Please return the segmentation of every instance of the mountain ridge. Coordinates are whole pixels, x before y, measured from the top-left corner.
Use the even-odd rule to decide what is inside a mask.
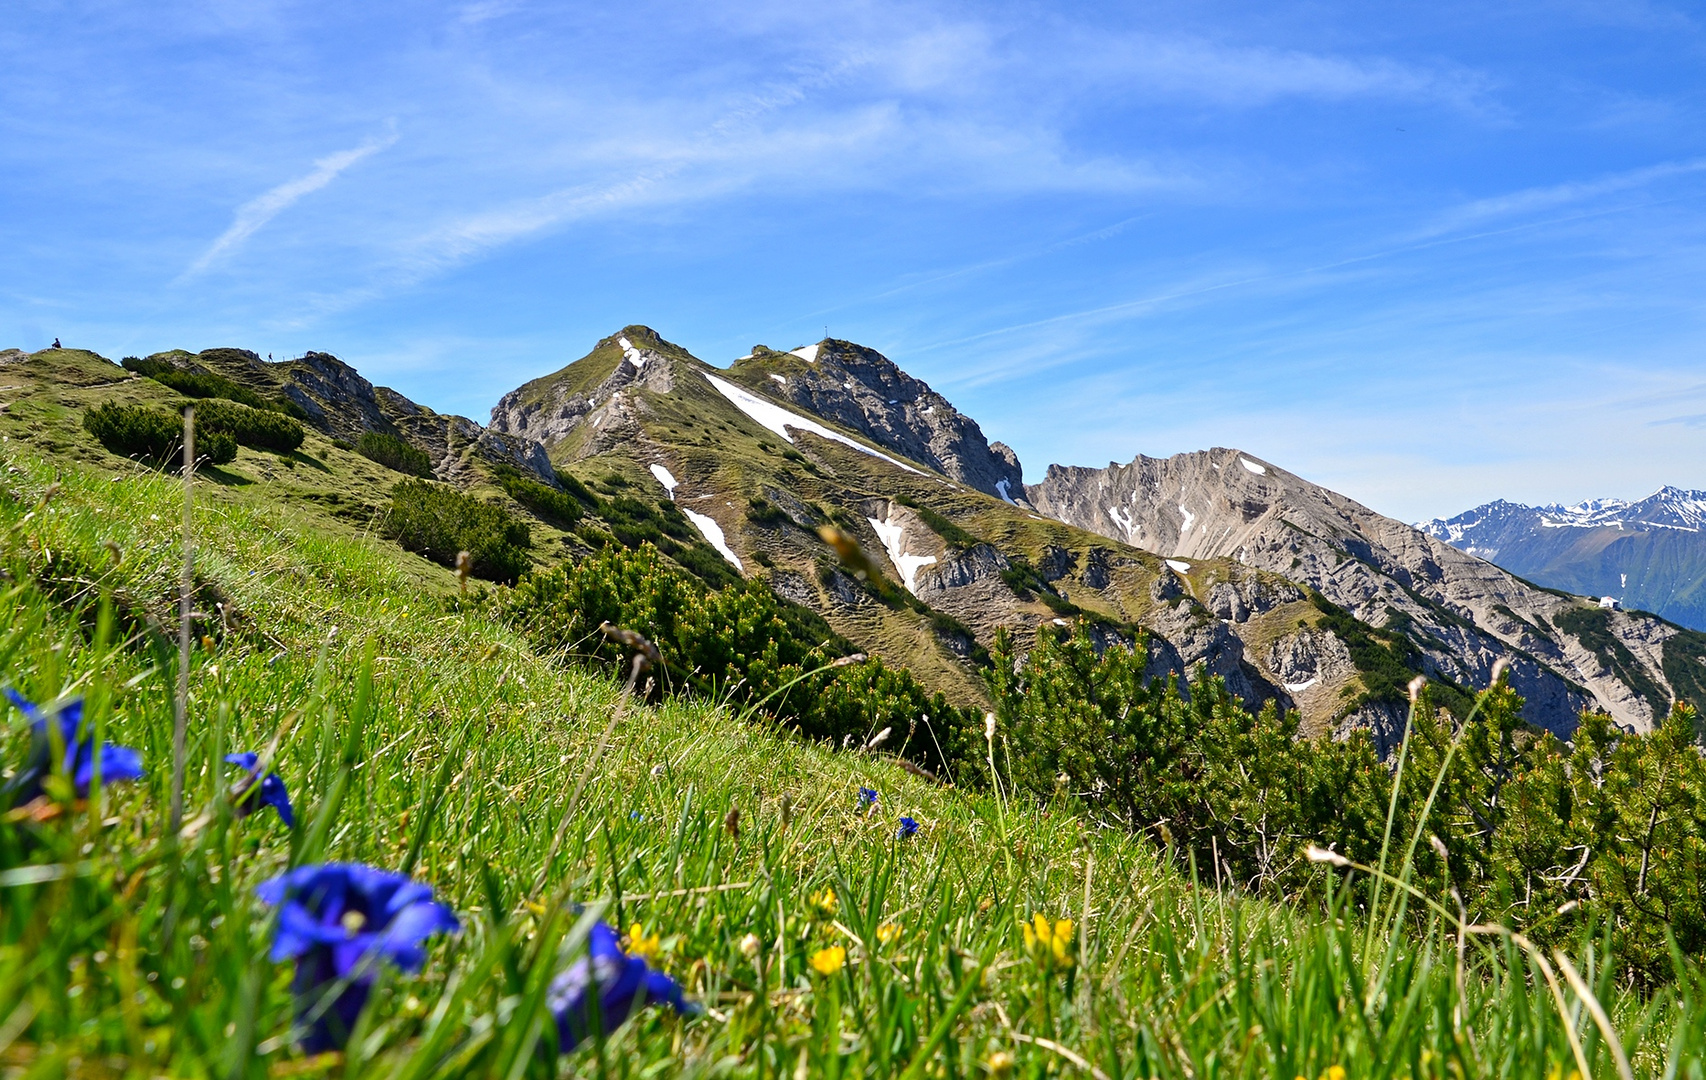
[[[1667,486],[1640,500],[1593,499],[1572,505],[1529,506],[1499,499],[1454,516],[1418,523],[1418,528],[1459,549],[1488,560],[1544,586],[1615,599],[1623,607],[1651,610],[1693,630],[1706,630],[1706,492]]]
[[[1508,661],[1529,722],[1567,736],[1582,708],[1604,709],[1627,728],[1645,729],[1671,696],[1706,685],[1706,640],[1642,612],[1607,612],[1581,598],[1547,591],[1245,452],[1222,448],[1098,469],[1050,465],[1042,482],[1022,487],[1019,459],[936,392],[872,349],[830,339],[786,352],[761,347],[725,368],[708,364],[641,325],[600,338],[586,355],[503,396],[489,426],[437,413],[367,380],[329,353],[269,364],[243,349],[154,354],[186,369],[206,369],[298,403],[347,468],[366,478],[342,516],[383,513],[385,472],[346,452],[363,431],[388,431],[427,450],[435,477],[536,520],[535,562],[577,556],[607,543],[636,544],[648,537],[705,581],[756,580],[819,614],[834,631],[968,705],[984,697],[979,658],[1002,629],[1022,635],[1080,624],[1102,645],[1148,639],[1149,678],[1204,668],[1250,704],[1299,709],[1308,733],[1367,727],[1388,747],[1400,728],[1409,678],[1426,673],[1450,706]],[[88,376],[87,403],[143,384],[100,357],[53,350],[0,357],[69,384]],[[503,470],[558,491],[596,490],[605,501],[576,521],[541,518]],[[290,473],[244,451],[239,482],[285,483]],[[872,572],[864,576],[823,541],[825,530],[858,543]],[[49,402],[38,414],[80,455],[89,453]]]

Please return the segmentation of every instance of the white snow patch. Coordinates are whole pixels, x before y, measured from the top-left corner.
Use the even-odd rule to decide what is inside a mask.
[[[1005,479],[997,481],[995,486],[998,493],[1003,500],[1010,504],[1017,505],[1009,493],[1009,481]]]
[[[798,356],[808,362],[815,362],[819,349],[819,345],[814,344],[790,351],[790,354]]]
[[[892,405],[898,403],[898,399],[888,399],[886,403]]]
[[[650,471],[665,489],[672,501],[674,500],[674,490],[679,484],[666,467],[658,463],[654,463],[649,466]]]
[[[868,517],[867,519],[882,542],[891,562],[900,573],[904,584],[908,591],[915,592],[916,573],[923,566],[937,563],[937,558],[932,555],[922,556],[905,554],[904,529],[903,525]]]
[[[1253,462],[1246,458],[1240,457],[1240,464],[1249,472],[1256,475],[1266,475],[1267,470],[1263,465]]]
[[[1129,541],[1135,534],[1136,528],[1133,516],[1128,512],[1113,506],[1109,506],[1106,511],[1111,520],[1123,527]]]
[[[633,347],[629,341],[624,335],[618,338],[618,345],[625,351],[632,349]]]
[[[785,386],[787,382],[787,380],[785,376],[773,373],[769,377],[773,380]]]
[[[684,508],[683,512],[708,541],[724,558],[738,569],[744,571],[741,561],[728,546],[723,531],[713,518]]]
[[[928,415],[934,412],[934,406],[925,406],[921,411],[921,415]]]
[[[1194,521],[1195,515],[1191,512],[1182,504],[1179,507],[1184,520],[1180,530],[1181,534],[1188,531],[1191,528]]]
[[[1190,563],[1180,560],[1172,559],[1168,559],[1164,561],[1168,567],[1177,572],[1182,573],[1188,573],[1192,568]]]
[[[745,361],[753,358],[754,354],[749,353],[740,357],[737,357],[735,362]]]
[[[888,462],[908,472],[924,476],[921,471],[826,427],[712,375],[706,374],[707,380],[740,410],[761,425],[792,443],[788,428],[809,432]]]
[[[1319,682],[1319,676],[1315,676],[1302,683],[1283,683],[1284,688],[1290,693],[1299,693],[1312,687]]]

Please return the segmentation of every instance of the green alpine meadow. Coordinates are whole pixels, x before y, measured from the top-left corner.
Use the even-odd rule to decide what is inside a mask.
[[[1402,617],[1368,625],[1310,583],[1207,560],[1189,566],[1046,521],[964,466],[820,413],[769,428],[762,409],[653,335],[638,365],[630,327],[596,376],[654,379],[620,441],[571,430],[540,447],[376,390],[326,389],[324,353],[274,366],[234,349],[113,362],[72,349],[0,354],[0,478],[0,1075],[44,1076],[731,1077],[1699,1077],[1706,1057],[1706,775],[1696,706],[1631,655],[1622,668],[1652,702],[1648,724],[1622,724],[1589,700],[1561,733],[1534,721],[1505,658],[1480,678],[1436,662],[1446,644]],[[1330,708],[1202,649],[1209,631],[1272,658],[1282,641],[1341,642],[1340,690]],[[1229,595],[1268,612],[1216,620]]]

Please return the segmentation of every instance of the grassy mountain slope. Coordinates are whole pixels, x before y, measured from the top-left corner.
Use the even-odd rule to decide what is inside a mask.
[[[1365,925],[1352,908],[1296,913],[1198,888],[1165,868],[1145,843],[1070,812],[925,784],[878,758],[834,753],[737,721],[708,702],[625,705],[608,676],[553,664],[459,593],[452,573],[405,554],[305,492],[380,484],[368,464],[314,439],[295,468],[247,451],[195,489],[202,644],[191,661],[186,831],[181,846],[161,839],[170,786],[172,679],[150,648],[145,618],[170,614],[178,564],[182,485],[83,444],[73,418],[88,393],[154,394],[81,355],[57,356],[51,387],[0,366],[1,678],[39,701],[80,692],[110,739],[141,749],[147,777],[34,829],[34,860],[0,880],[0,1067],[9,1075],[357,1076],[641,1075],[822,1076],[1544,1076],[1577,1067],[1611,1076],[1613,1051],[1568,985],[1562,1019],[1537,968],[1508,940]],[[272,924],[252,890],[296,855],[405,865],[459,914],[461,933],[433,939],[422,971],[381,980],[370,1025],[346,1056],[306,1058],[291,1046],[290,966],[266,959]],[[585,932],[557,915],[565,901],[660,937],[657,960],[706,1010],[692,1021],[653,1012],[554,1067],[538,1055],[540,989]],[[1675,994],[1645,1000],[1620,991],[1582,945],[1575,955],[1639,1076],[1683,1075],[1706,1054],[1706,978],[1687,968]],[[230,818],[224,750],[268,747],[305,824],[291,834],[270,814]],[[1035,914],[1074,920],[1058,957],[1040,961],[1017,927]],[[0,731],[0,761],[17,762],[27,735],[11,711]],[[821,976],[807,962],[832,942],[847,949],[841,970]],[[101,595],[120,600],[119,638],[98,630]],[[892,839],[901,812],[923,823],[912,842]],[[859,785],[882,793],[877,813],[855,812]]]

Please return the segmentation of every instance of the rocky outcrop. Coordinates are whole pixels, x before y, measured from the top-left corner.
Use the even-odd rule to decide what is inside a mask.
[[[675,388],[674,350],[647,328],[631,327],[600,341],[587,359],[596,361],[603,354],[613,354],[614,364],[606,377],[587,387],[563,376],[568,369],[531,381],[504,395],[491,412],[491,430],[554,447],[582,429],[595,433],[577,456],[592,456],[638,434],[635,389],[641,387],[664,394]]]
[[[1496,660],[1513,661],[1512,684],[1527,699],[1525,718],[1562,735],[1572,731],[1579,711],[1591,704],[1638,731],[1648,729],[1665,701],[1653,701],[1579,639],[1557,627],[1557,618],[1585,607],[1584,601],[1534,588],[1494,566],[1268,463],[1231,449],[1216,449],[1098,469],[1051,466],[1043,482],[1027,489],[1035,508],[1060,520],[1171,558],[1225,558],[1305,584],[1370,626],[1399,628],[1422,650],[1429,673],[1470,688],[1486,686]],[[1663,641],[1677,631],[1660,620],[1613,611],[1605,616],[1609,632],[1635,658],[1653,684],[1667,689],[1660,663]],[[1208,605],[1233,620],[1250,599],[1222,592],[1210,592]]]
[[[989,443],[978,424],[929,387],[874,350],[850,342],[828,339],[789,353],[778,353],[760,346],[730,369],[750,388],[868,438],[872,443],[922,464],[972,488],[1011,501],[1024,499],[1021,467],[1015,452],[1001,443]]]

